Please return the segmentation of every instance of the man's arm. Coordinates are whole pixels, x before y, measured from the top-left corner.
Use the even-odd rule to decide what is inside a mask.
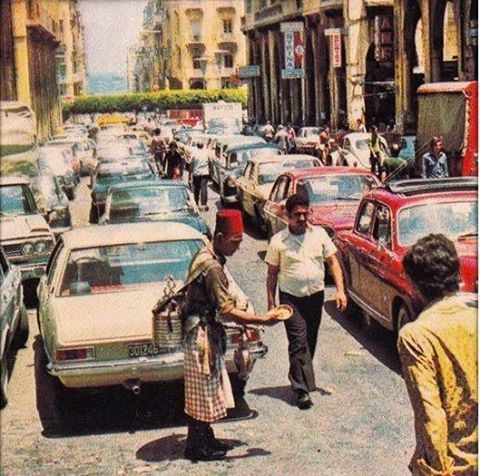
[[[443,164],[445,177],[449,177],[448,162],[448,160],[446,154],[444,154],[443,159]]]
[[[336,303],[337,308],[344,312],[347,306],[347,297],[345,293],[344,288],[343,274],[339,263],[336,254],[326,258],[327,265],[328,264],[335,283],[336,289],[336,293],[335,297]]]
[[[279,266],[272,265],[267,263],[267,284],[266,282],[267,288],[267,305],[268,311],[275,306],[275,299],[277,283],[278,278]]]
[[[427,165],[428,157],[425,155],[423,155],[421,161],[421,178],[427,179]]]

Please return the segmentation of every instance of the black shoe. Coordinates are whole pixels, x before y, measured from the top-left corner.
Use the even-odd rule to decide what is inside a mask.
[[[297,392],[297,404],[298,408],[303,409],[309,409],[313,404],[307,392],[306,392],[301,391]]]
[[[198,461],[207,461],[220,460],[224,458],[227,453],[224,451],[216,450],[210,447],[207,446],[203,447],[187,447],[184,454],[186,459],[188,459],[193,462]]]
[[[223,443],[219,440],[215,438],[213,430],[210,425],[207,431],[208,441],[208,446],[214,450],[217,450],[225,452],[229,451],[233,449],[233,446],[228,444]]]

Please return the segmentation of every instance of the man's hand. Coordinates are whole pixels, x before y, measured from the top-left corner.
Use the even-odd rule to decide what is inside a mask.
[[[336,306],[338,310],[345,311],[345,310],[347,306],[347,297],[344,291],[337,291],[335,295]]]

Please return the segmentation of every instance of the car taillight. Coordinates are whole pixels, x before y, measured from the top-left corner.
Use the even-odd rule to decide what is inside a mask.
[[[259,331],[257,330],[248,329],[238,334],[232,334],[231,339],[233,344],[239,344],[242,342],[247,343],[256,342],[261,340],[261,336]]]
[[[60,361],[75,360],[85,360],[94,358],[94,347],[84,347],[86,348],[63,349],[57,350],[56,355],[56,360]]]

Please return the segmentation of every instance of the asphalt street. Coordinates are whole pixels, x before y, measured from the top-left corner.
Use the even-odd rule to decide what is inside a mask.
[[[62,432],[52,430],[51,390],[43,370],[35,310],[29,311],[31,330],[27,346],[11,356],[10,402],[1,414],[2,447],[1,456],[2,473],[6,475],[48,475],[207,474],[276,475],[280,474],[331,475],[380,475],[389,476],[410,474],[407,467],[414,445],[413,416],[404,384],[400,375],[394,337],[391,333],[380,331],[371,336],[362,328],[360,316],[348,319],[335,310],[332,287],[328,287],[317,350],[314,360],[318,390],[312,394],[313,408],[302,411],[297,408],[287,379],[288,365],[287,342],[282,322],[266,328],[263,339],[269,350],[265,358],[257,362],[247,386],[244,405],[226,421],[215,424],[216,435],[236,445],[224,461],[194,464],[182,459],[186,429],[179,404],[181,391],[178,385],[150,386],[137,397],[117,390],[83,396],[75,402],[69,424]],[[252,230],[248,230],[240,249],[226,264],[259,313],[266,312],[266,267],[263,260],[268,244]],[[71,206],[76,227],[87,224],[90,201],[85,177]],[[216,210],[220,205],[218,195],[209,189],[209,211],[204,214],[212,229]]]

